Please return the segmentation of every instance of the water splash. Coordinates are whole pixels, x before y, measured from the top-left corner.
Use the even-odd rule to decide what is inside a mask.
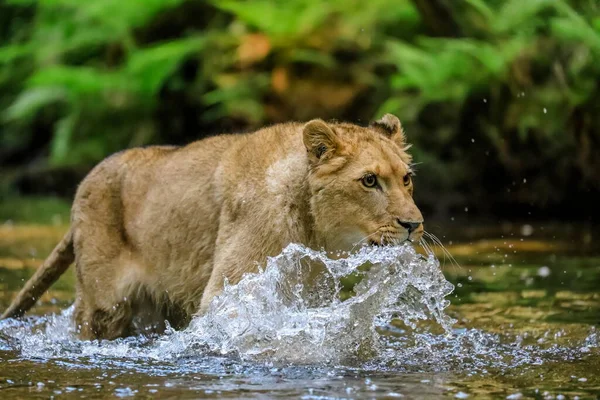
[[[194,318],[189,327],[182,331],[169,330],[163,335],[152,337],[135,337],[110,341],[80,341],[75,338],[72,320],[72,307],[59,315],[0,321],[0,350],[19,351],[22,358],[76,360],[76,366],[84,365],[86,360],[118,361],[122,368],[124,362],[138,368],[156,367],[181,369],[183,365],[194,370],[222,369],[224,364],[232,362],[236,368],[251,368],[257,364],[353,365],[363,369],[424,371],[463,370],[486,372],[490,368],[508,368],[542,363],[548,359],[573,359],[598,350],[598,338],[594,330],[584,342],[567,347],[525,344],[520,336],[491,334],[477,330],[451,329],[454,322],[444,311],[450,302],[445,298],[454,287],[445,279],[435,258],[420,256],[409,246],[376,248],[366,247],[345,258],[332,259],[322,252],[314,251],[298,245],[290,245],[278,256],[269,259],[262,273],[245,275],[237,285],[226,285],[223,293],[214,300],[206,315]],[[429,320],[441,333],[421,329],[416,323],[420,320]],[[352,297],[343,299],[348,293],[345,283],[349,276],[358,282],[352,289]]]
[[[454,289],[440,271],[438,261],[432,256],[425,258],[415,252],[411,246],[378,248],[366,247],[346,258],[331,259],[323,252],[314,251],[298,245],[290,245],[277,257],[269,258],[265,270],[258,274],[247,274],[238,285],[227,285],[222,295],[215,299],[206,315],[194,320],[188,329],[178,335],[197,343],[204,343],[211,351],[223,354],[235,353],[243,357],[264,358],[299,363],[341,362],[372,357],[379,353],[381,339],[375,328],[389,324],[393,318],[399,318],[413,327],[415,320],[433,318],[449,333],[453,320],[443,313],[449,302],[444,298]],[[340,299],[343,279],[351,275],[363,278],[353,289],[355,295],[344,301]],[[309,276],[318,284],[307,284]]]

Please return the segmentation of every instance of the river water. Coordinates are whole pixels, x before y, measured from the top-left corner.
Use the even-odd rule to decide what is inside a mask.
[[[456,262],[434,247],[435,255],[411,247],[365,248],[348,257],[332,260],[324,254],[294,245],[270,260],[262,274],[247,275],[238,285],[227,287],[205,316],[195,318],[187,329],[150,337],[135,337],[112,341],[79,341],[74,337],[70,316],[74,282],[72,269],[59,280],[25,319],[0,321],[0,395],[2,399],[64,397],[71,398],[142,397],[205,398],[424,398],[597,398],[600,394],[600,333],[596,329],[600,321],[600,257],[593,247],[592,232],[555,236],[542,226],[517,225],[443,239]],[[64,232],[65,227],[3,225],[0,229],[0,307],[4,308]],[[308,286],[305,279],[318,266],[319,285]]]

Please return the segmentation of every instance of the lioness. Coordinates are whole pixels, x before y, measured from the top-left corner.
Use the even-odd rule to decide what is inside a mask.
[[[388,114],[366,128],[346,123],[329,123],[316,119],[305,124],[290,123],[271,126],[250,134],[217,136],[198,141],[181,148],[160,146],[127,150],[109,157],[94,168],[79,186],[72,208],[70,230],[21,291],[2,317],[18,317],[31,308],[42,293],[75,261],[77,282],[74,316],[80,337],[84,339],[109,339],[130,335],[139,327],[154,326],[157,330],[165,319],[177,327],[183,327],[194,314],[205,312],[214,296],[222,291],[225,278],[234,285],[246,272],[255,272],[268,256],[276,256],[288,244],[294,242],[333,252],[350,250],[361,243],[384,244],[419,240],[423,231],[422,216],[412,199],[411,159],[400,122],[397,117]]]

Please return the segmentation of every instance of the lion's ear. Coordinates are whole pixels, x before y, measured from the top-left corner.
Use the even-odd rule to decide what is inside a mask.
[[[400,121],[397,117],[391,114],[386,114],[379,120],[375,121],[371,123],[371,127],[376,129],[385,136],[389,138],[398,144],[403,149],[406,145],[406,139],[405,134]]]
[[[303,141],[309,155],[309,159],[314,162],[328,158],[333,154],[339,145],[339,141],[337,136],[330,126],[321,119],[315,119],[306,123],[303,129]]]

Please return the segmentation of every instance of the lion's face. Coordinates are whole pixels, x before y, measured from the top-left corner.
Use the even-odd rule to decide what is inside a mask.
[[[315,219],[316,235],[328,250],[350,250],[364,244],[398,244],[408,240],[414,243],[421,238],[423,231],[423,216],[412,199],[413,185],[410,164],[411,158],[405,151],[407,147],[400,122],[395,116],[389,114],[365,128],[349,124],[328,124],[320,120],[311,121],[305,125],[303,135],[304,142],[308,151],[310,166],[309,183],[311,190],[311,209]]]

